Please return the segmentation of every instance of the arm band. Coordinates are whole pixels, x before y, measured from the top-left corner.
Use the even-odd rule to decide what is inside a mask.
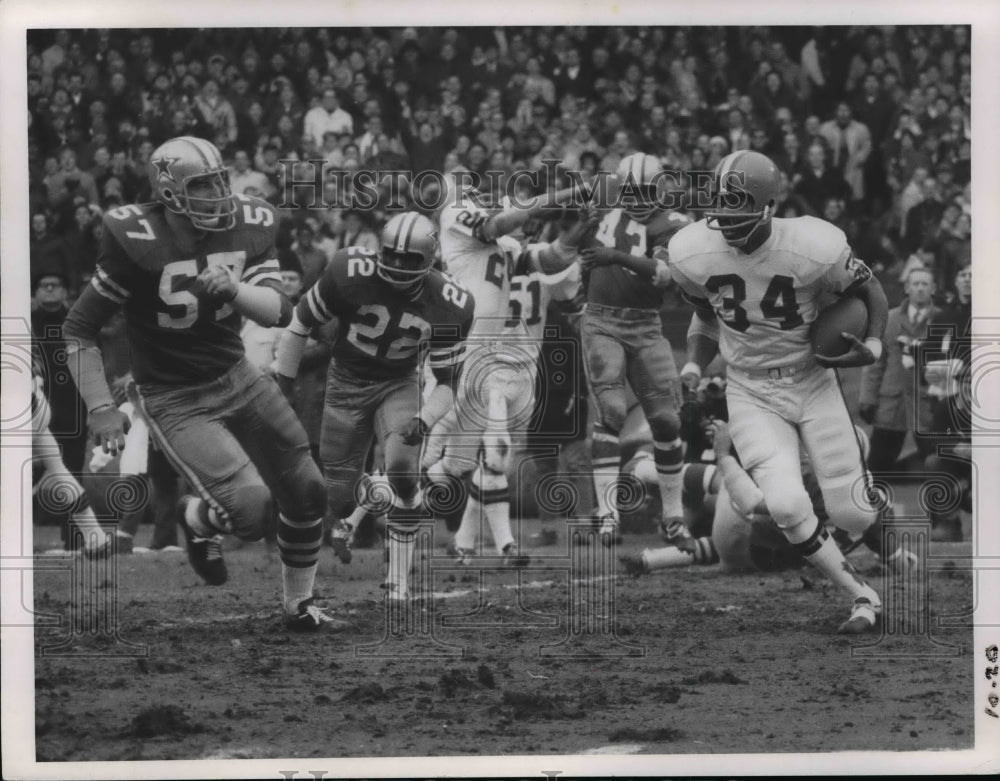
[[[295,312],[285,332],[281,337],[275,358],[274,367],[277,374],[292,378],[296,378],[308,336],[308,331],[298,318],[297,312]]]

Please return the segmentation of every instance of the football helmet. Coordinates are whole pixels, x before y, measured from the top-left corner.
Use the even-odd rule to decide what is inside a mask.
[[[656,156],[643,153],[634,153],[623,158],[618,166],[617,175],[621,182],[622,188],[620,196],[620,203],[627,216],[640,221],[648,219],[658,209],[657,187],[664,167]]]
[[[172,212],[187,216],[197,229],[209,231],[224,231],[234,226],[237,207],[229,182],[229,175],[218,149],[206,140],[190,136],[173,138],[160,146],[150,155],[149,174],[154,196]]]
[[[735,248],[744,246],[758,227],[769,223],[773,215],[773,208],[781,187],[781,174],[776,165],[766,156],[757,152],[744,150],[729,154],[720,161],[715,171],[714,194],[715,205],[705,213],[708,228],[721,231],[727,243]]]
[[[403,212],[392,217],[386,224],[381,233],[381,241],[382,251],[377,262],[377,272],[379,277],[392,286],[402,289],[409,288],[422,280],[430,271],[434,263],[437,246],[437,234],[434,224],[425,216],[416,212]]]

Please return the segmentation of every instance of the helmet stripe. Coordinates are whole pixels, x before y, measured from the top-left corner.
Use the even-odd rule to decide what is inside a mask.
[[[400,226],[399,233],[399,237],[397,244],[396,251],[402,253],[406,252],[411,237],[419,215],[411,212],[405,216]]]
[[[191,145],[198,153],[202,159],[203,163],[207,166],[211,166],[212,163],[209,157],[199,143],[196,143],[200,140],[190,136],[182,138]]]
[[[720,183],[724,181],[726,176],[734,167],[737,162],[746,154],[746,150],[742,150],[730,154],[723,160],[718,179]]]

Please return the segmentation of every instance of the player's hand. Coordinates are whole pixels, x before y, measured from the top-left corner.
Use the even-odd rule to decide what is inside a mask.
[[[693,395],[697,393],[701,378],[701,372],[697,364],[693,362],[689,362],[681,369],[680,378],[683,389],[689,394]]]
[[[415,446],[420,444],[429,432],[429,428],[424,420],[418,416],[414,416],[403,429],[398,432],[400,437],[405,445],[410,446]]]
[[[713,442],[713,449],[716,455],[717,462],[723,457],[730,454],[732,443],[731,435],[728,430],[728,426],[725,421],[714,419],[708,425],[707,430],[711,437]]]
[[[130,429],[130,421],[128,416],[116,407],[111,405],[91,412],[89,416],[89,425],[93,435],[95,443],[101,447],[105,454],[116,455],[125,448],[125,435]]]
[[[876,360],[873,352],[867,347],[863,341],[853,334],[843,331],[840,336],[851,344],[849,351],[841,356],[827,356],[815,355],[816,361],[822,366],[830,368],[858,367],[872,364]]]
[[[877,405],[873,404],[861,404],[859,407],[859,418],[865,423],[870,425],[874,423],[877,409]]]
[[[230,302],[236,296],[239,284],[234,271],[227,266],[219,264],[207,267],[198,277],[198,281],[205,291],[207,296],[219,302],[224,303]]]
[[[618,262],[618,252],[613,248],[602,246],[586,248],[580,252],[581,263],[582,269],[586,271],[598,266],[609,265]]]

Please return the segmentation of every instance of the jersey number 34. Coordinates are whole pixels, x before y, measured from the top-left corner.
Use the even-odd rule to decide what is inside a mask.
[[[742,333],[750,327],[749,313],[742,305],[746,300],[746,284],[744,279],[734,273],[710,276],[705,283],[706,290],[713,294],[721,294],[721,306],[717,308],[720,319],[729,327]],[[761,312],[765,319],[777,320],[781,330],[790,330],[803,324],[796,296],[793,278],[785,275],[775,275],[770,282],[760,303]]]

